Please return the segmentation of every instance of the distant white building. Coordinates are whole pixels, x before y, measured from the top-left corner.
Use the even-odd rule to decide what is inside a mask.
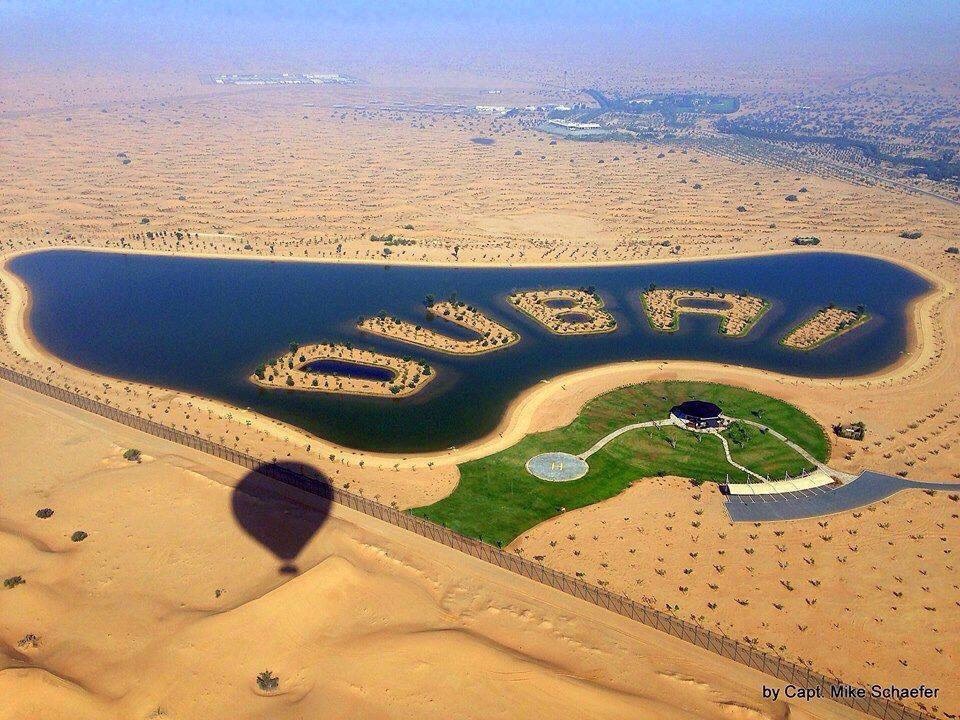
[[[566,120],[556,119],[552,119],[548,121],[551,124],[568,129],[578,130],[597,129],[601,128],[600,123],[583,123]]]
[[[478,113],[486,115],[504,115],[509,109],[505,106],[476,105],[475,109]]]
[[[338,73],[314,73],[302,74],[282,73],[280,74],[222,74],[213,76],[212,80],[215,84],[228,85],[310,85],[333,84],[354,84],[354,80]]]

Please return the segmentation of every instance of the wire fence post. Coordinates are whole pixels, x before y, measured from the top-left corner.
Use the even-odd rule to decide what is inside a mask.
[[[90,398],[0,365],[0,378],[162,439],[190,447],[250,470],[258,470],[271,479],[310,493],[404,529],[453,549],[588,602],[790,683],[823,687],[828,698],[831,680],[806,665],[801,666],[696,624],[692,624],[656,609],[565,574],[477,540],[462,535],[442,526],[325,483],[318,472],[301,464],[299,472],[285,468],[268,468],[271,463],[213,441],[143,418],[102,401]],[[849,697],[845,694],[833,700],[884,720],[937,720],[933,715],[910,708],[897,701],[869,696],[863,698]]]

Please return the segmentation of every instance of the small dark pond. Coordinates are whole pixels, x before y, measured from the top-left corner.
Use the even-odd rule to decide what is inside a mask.
[[[587,313],[572,311],[557,314],[557,318],[561,321],[567,323],[582,323],[589,322],[594,318]]]
[[[309,373],[324,374],[336,374],[357,379],[380,382],[392,380],[395,376],[394,372],[386,368],[334,359],[323,359],[309,362],[302,366],[302,370]]]

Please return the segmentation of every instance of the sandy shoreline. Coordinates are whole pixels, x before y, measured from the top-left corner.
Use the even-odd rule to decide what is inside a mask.
[[[700,361],[668,360],[647,360],[618,363],[580,370],[549,378],[523,392],[511,402],[497,426],[485,436],[453,450],[418,453],[388,453],[361,451],[334,444],[291,425],[265,417],[261,419],[328,451],[371,462],[396,463],[412,467],[428,461],[438,465],[453,465],[488,455],[511,446],[528,434],[559,426],[545,421],[540,415],[544,409],[566,394],[565,385],[595,384],[598,394],[622,385],[667,376],[687,379],[728,378],[732,383],[754,388],[754,382],[787,384],[801,380],[807,385],[821,388],[834,387],[840,382],[857,383],[898,382],[909,376],[913,369],[930,360],[931,351],[929,338],[933,322],[930,311],[936,303],[952,295],[952,286],[927,269],[905,261],[863,252],[867,256],[897,264],[921,276],[931,284],[930,291],[910,303],[906,311],[914,317],[909,325],[908,349],[896,363],[886,368],[861,376],[814,378],[782,374],[755,368]],[[160,256],[291,262],[364,264],[387,264],[363,261],[310,258],[249,256],[224,253],[173,253],[155,250],[147,251],[112,248],[58,246],[23,250],[5,254],[0,268],[0,279],[12,288],[12,299],[5,322],[10,341],[21,354],[42,363],[54,363],[92,379],[126,383],[123,379],[103,376],[65,362],[48,351],[33,337],[29,324],[30,297],[28,288],[9,268],[10,260],[21,255],[58,250],[72,250]],[[223,409],[248,416],[262,417],[212,398],[204,398]],[[649,265],[673,261],[651,260],[614,263],[609,265]],[[735,257],[709,256],[696,258],[679,258],[679,262],[705,261]],[[804,250],[788,250],[781,253],[746,253],[742,256],[765,256],[796,253]],[[453,263],[407,263],[420,266],[465,267]],[[591,263],[568,263],[563,266],[592,267]],[[522,264],[495,267],[527,267]]]
[[[925,480],[958,481],[960,466],[960,259],[943,251],[958,244],[959,208],[807,166],[789,167],[737,148],[551,141],[519,119],[444,114],[443,107],[492,102],[520,107],[550,100],[535,91],[489,96],[492,78],[475,79],[469,92],[352,87],[253,89],[212,97],[196,82],[166,75],[127,79],[115,72],[92,78],[68,72],[55,78],[9,78],[3,88],[13,109],[61,104],[60,112],[7,118],[4,189],[0,197],[0,364],[122,410],[264,460],[309,465],[337,486],[398,509],[425,506],[450,495],[460,479],[457,464],[513,444],[525,434],[568,423],[594,397],[615,387],[650,380],[706,380],[746,388],[789,402],[824,426],[864,422],[864,442],[831,437],[830,466],[850,473],[864,468]],[[243,469],[9,383],[0,382],[0,475],[5,483],[0,534],[5,577],[23,576],[26,583],[2,592],[0,693],[11,700],[3,718],[231,717],[239,707],[250,719],[319,717],[510,717],[560,714],[598,718],[765,720],[864,716],[826,702],[772,702],[759,697],[764,676],[537,584],[500,571],[393,526],[335,507],[293,560],[299,575],[277,573],[285,561],[258,532],[274,525],[286,541],[317,528],[306,505],[274,506],[246,484]],[[491,433],[453,451],[430,454],[374,454],[336,447],[283,422],[195,394],[103,377],[60,361],[37,342],[28,320],[43,301],[11,275],[6,262],[21,253],[69,250],[244,260],[465,268],[568,268],[645,267],[689,278],[697,261],[785,255],[769,264],[792,265],[795,253],[817,252],[847,288],[874,281],[870,274],[839,277],[845,253],[902,265],[932,284],[908,306],[906,353],[867,376],[809,379],[720,363],[647,360],[590,368],[537,383],[515,397]],[[960,492],[906,492],[848,513],[793,522],[731,523],[717,484],[641,476],[615,497],[549,518],[514,540],[508,550],[695,624],[856,684],[936,685],[942,696],[925,707],[941,720],[958,713]],[[266,698],[255,680],[267,668],[280,677],[280,692]],[[704,80],[686,73],[655,81],[667,91]],[[640,319],[632,299],[612,311],[631,323]],[[786,74],[770,77],[769,90],[780,98]],[[817,236],[818,247],[797,247],[796,236]],[[862,98],[871,103],[879,86],[868,81]],[[141,463],[123,459],[130,447],[142,451]],[[906,93],[926,86],[922,77],[906,83]]]
[[[182,249],[175,252],[145,248],[57,244],[4,252],[2,256],[5,261],[20,255],[61,250],[102,253],[239,260],[251,260],[264,262],[335,263],[365,265],[470,268],[555,268],[613,267],[660,265],[787,255],[820,253],[850,255],[873,258],[898,265],[924,277],[932,283],[942,282],[939,277],[925,268],[900,257],[892,257],[881,253],[820,246],[806,248],[797,246],[773,250],[748,250],[738,252],[615,260],[593,260],[574,261],[559,259],[555,261],[527,260],[512,262],[467,260],[454,262],[447,260],[410,260],[392,257],[388,260],[365,258],[343,258],[332,256],[257,255],[254,250],[233,253],[196,251]]]
[[[0,638],[11,658],[0,676],[4,718],[70,717],[79,720],[160,717],[233,719],[242,706],[246,718],[297,719],[305,717],[532,717],[545,712],[614,720],[627,717],[720,720],[834,719],[864,717],[837,703],[762,699],[760,687],[774,678],[685,642],[380,521],[336,505],[321,523],[313,499],[291,491],[268,492],[231,463],[139,432],[7,383],[0,386],[0,406],[14,426],[0,437],[2,469],[10,473],[0,542],[9,570],[25,577],[25,584],[6,593]],[[303,539],[294,576],[277,574],[281,562],[256,533],[278,527]],[[280,679],[280,691],[269,698],[257,689],[256,674],[269,667]],[[122,460],[121,449],[136,444],[145,451],[142,464]],[[90,535],[81,544],[70,543],[69,533],[81,525]],[[34,517],[39,502],[56,510],[48,520]],[[116,512],[116,502],[137,511],[134,532],[129,512]],[[62,476],[49,477],[50,460],[62,464]],[[438,683],[438,673],[453,680]]]

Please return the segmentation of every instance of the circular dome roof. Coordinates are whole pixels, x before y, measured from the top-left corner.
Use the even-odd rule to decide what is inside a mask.
[[[720,407],[713,403],[697,400],[690,400],[673,407],[671,413],[678,416],[684,416],[705,419],[710,419],[720,417],[721,413]]]

